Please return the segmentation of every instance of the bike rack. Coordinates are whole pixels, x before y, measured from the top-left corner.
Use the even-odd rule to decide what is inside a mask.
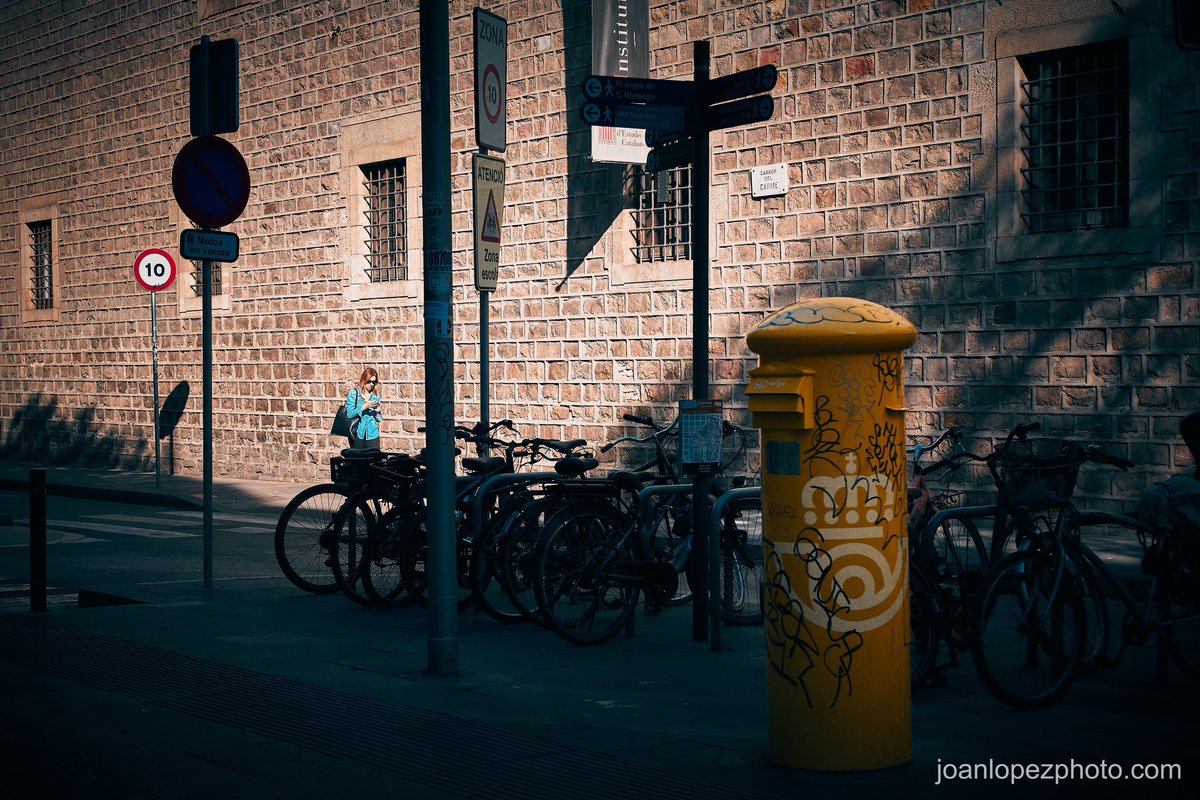
[[[721,517],[725,508],[730,502],[744,498],[761,498],[762,486],[755,486],[728,490],[717,498],[710,514],[709,535],[709,589],[710,651],[719,652],[721,648],[721,623],[720,557],[719,544]]]
[[[477,539],[482,535],[483,515],[483,500],[498,488],[510,485],[517,486],[561,480],[561,476],[554,472],[538,472],[536,473],[502,473],[490,476],[483,481],[474,492],[471,501],[471,526],[473,538]]]

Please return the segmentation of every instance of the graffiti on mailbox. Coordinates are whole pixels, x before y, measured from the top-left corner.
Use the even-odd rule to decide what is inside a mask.
[[[803,305],[790,307],[764,320],[760,327],[785,327],[793,325],[813,325],[830,322],[851,324],[860,323],[873,323],[898,328],[905,324],[904,320],[881,306],[868,302],[843,305],[831,305],[815,306]]]
[[[795,520],[797,531],[794,541],[766,542],[764,608],[771,669],[804,692],[809,707],[832,706],[853,693],[853,665],[867,643],[863,635],[891,621],[904,605],[905,532],[901,523],[905,503],[902,430],[893,422],[881,421],[861,409],[895,394],[899,387],[899,358],[878,358],[871,364],[836,363],[829,377],[833,394],[816,397],[813,435],[802,457],[809,467],[797,508],[768,509],[771,515]]]

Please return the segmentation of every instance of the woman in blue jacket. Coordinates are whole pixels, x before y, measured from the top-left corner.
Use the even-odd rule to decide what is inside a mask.
[[[375,369],[368,367],[362,373],[357,387],[351,390],[346,399],[346,414],[350,421],[355,437],[352,441],[352,446],[357,449],[366,449],[379,448],[380,439],[381,401],[378,375]]]

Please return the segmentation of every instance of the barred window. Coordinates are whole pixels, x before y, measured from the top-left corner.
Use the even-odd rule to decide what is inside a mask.
[[[222,262],[210,261],[211,288],[211,296],[219,296],[223,293],[222,282]],[[203,281],[202,264],[196,261],[196,266],[192,274],[193,283],[191,288],[194,296],[198,298],[202,296],[202,285]]]
[[[1073,47],[1018,58],[1024,77],[1021,82],[1022,218],[1030,233],[1041,233],[1127,227],[1129,220],[1128,106],[1127,43],[1123,41]]]
[[[366,193],[364,209],[368,266],[370,281],[402,281],[408,278],[406,255],[408,245],[407,228],[407,180],[405,158],[361,166]]]
[[[30,286],[32,307],[39,310],[54,308],[52,225],[49,220],[28,223],[31,258],[31,279]]]
[[[638,167],[631,169],[627,192],[633,212],[634,259],[638,263],[647,263],[691,259],[691,201],[692,171],[691,164],[654,173]]]

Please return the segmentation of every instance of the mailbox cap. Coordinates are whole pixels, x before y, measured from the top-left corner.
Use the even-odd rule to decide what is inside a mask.
[[[751,350],[761,355],[781,355],[886,352],[902,351],[914,342],[918,334],[917,328],[898,313],[870,301],[856,298],[833,297],[803,300],[770,315],[748,335],[748,344]]]

